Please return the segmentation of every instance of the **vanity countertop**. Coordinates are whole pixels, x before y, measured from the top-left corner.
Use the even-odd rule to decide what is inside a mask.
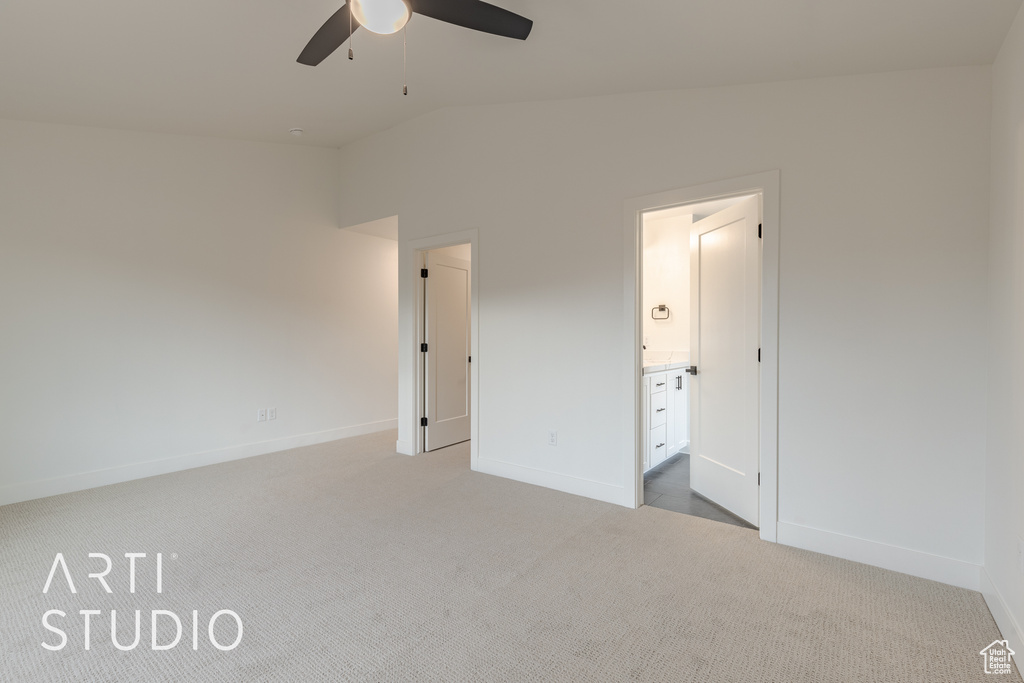
[[[689,362],[678,361],[680,362],[662,363],[653,362],[649,364],[645,361],[643,368],[643,374],[646,375],[653,374],[658,372],[674,370],[689,367]]]
[[[656,358],[643,360],[643,374],[647,375],[659,372],[675,370],[689,367],[689,352],[674,351]]]

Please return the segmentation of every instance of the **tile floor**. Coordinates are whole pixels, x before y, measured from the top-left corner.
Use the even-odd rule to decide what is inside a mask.
[[[644,504],[651,506],[753,529],[752,525],[692,491],[689,484],[690,466],[688,453],[681,451],[644,475]]]

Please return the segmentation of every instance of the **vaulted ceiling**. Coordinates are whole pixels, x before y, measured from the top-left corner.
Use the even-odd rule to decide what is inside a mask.
[[[309,38],[340,5],[340,0],[92,0],[4,0],[0,5],[0,118],[336,146],[442,107],[772,81],[910,69],[992,63],[1022,0],[665,0],[493,0],[497,4],[534,20],[533,34],[524,42],[482,34],[414,15],[408,26],[408,96],[403,96],[402,37],[356,32],[354,61],[347,60],[344,48],[313,69],[294,61]],[[306,130],[301,139],[288,135],[296,127]]]

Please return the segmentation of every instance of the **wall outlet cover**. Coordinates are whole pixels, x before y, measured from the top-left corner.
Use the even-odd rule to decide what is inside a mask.
[[[557,445],[557,431],[551,430],[548,434],[548,445],[555,446]]]
[[[267,409],[258,409],[257,422],[267,421]]]
[[[276,420],[277,416],[277,412],[276,408],[269,408],[268,411],[268,419],[271,420]]]

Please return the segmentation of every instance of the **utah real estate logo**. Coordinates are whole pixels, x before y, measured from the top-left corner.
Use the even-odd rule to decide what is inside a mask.
[[[1012,667],[1011,658],[1015,653],[1009,646],[1007,640],[996,640],[978,653],[984,657],[985,674],[1008,674],[1012,673]]]

